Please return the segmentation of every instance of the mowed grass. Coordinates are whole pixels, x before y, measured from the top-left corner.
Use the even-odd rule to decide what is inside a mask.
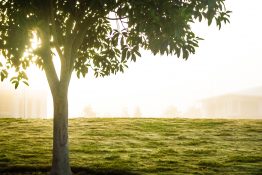
[[[69,121],[70,159],[73,172],[80,175],[89,174],[114,175],[121,175],[144,174],[151,175],[155,174],[159,175],[190,174],[233,174],[237,175],[262,174],[262,120],[235,120],[169,119],[99,119],[72,119]],[[0,119],[0,174],[47,174],[50,169],[51,163],[52,133],[52,120],[33,119],[29,120],[15,119]]]

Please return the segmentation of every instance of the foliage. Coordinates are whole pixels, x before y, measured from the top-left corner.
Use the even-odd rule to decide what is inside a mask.
[[[171,119],[98,119],[71,119],[69,128],[70,136],[70,155],[73,172],[79,172],[79,174],[98,174],[102,175],[109,174],[163,174],[167,175],[182,174],[228,174],[232,175],[247,174],[261,174],[262,170],[262,154],[261,150],[262,130],[262,120],[217,120]],[[0,174],[16,172],[23,174],[28,174],[25,172],[36,172],[35,174],[49,171],[50,167],[51,152],[52,138],[52,120],[30,119],[31,120],[14,119],[0,119]]]
[[[140,49],[150,50],[154,54],[160,54],[175,55],[188,59],[189,55],[194,53],[200,39],[191,29],[190,25],[197,20],[201,21],[206,20],[209,26],[214,20],[219,28],[223,22],[227,24],[230,11],[227,11],[224,5],[224,0],[149,0],[145,1],[129,0],[93,0],[89,1],[77,0],[48,0],[44,1],[40,0],[2,0],[0,4],[0,51],[5,59],[5,67],[0,63],[1,80],[7,78],[8,73],[7,69],[14,68],[18,72],[22,72],[31,64],[36,64],[54,77],[53,70],[52,55],[57,54],[61,61],[61,77],[71,75],[71,71],[75,71],[78,77],[86,75],[91,68],[94,72],[95,76],[105,76],[119,72],[123,72],[129,61],[136,61],[137,57],[141,57]],[[32,39],[33,35],[37,38],[40,44],[34,48],[32,46]],[[27,80],[26,76],[21,76],[16,80],[23,80]]]

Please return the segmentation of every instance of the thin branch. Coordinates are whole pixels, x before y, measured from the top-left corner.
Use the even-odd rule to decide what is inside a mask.
[[[54,45],[59,57],[61,59],[61,63],[63,59],[64,62],[65,58],[62,52],[62,51],[57,43],[54,43]]]
[[[50,17],[51,25],[50,27],[53,35],[52,34],[53,38],[53,42],[56,50],[57,50],[59,57],[61,61],[61,62],[65,61],[64,55],[63,55],[62,51],[59,46],[60,46],[59,43],[57,36],[56,24],[55,22],[54,11],[53,0],[50,0],[50,15],[51,13]]]
[[[120,22],[123,28],[127,30],[128,32],[128,28],[124,26],[123,22],[124,23],[121,19]]]
[[[79,48],[83,42],[83,41],[88,29],[86,26],[88,25],[89,21],[87,18],[84,22],[76,26],[76,31],[78,31],[72,41],[73,41],[71,47],[71,51],[72,53],[70,63],[70,71],[72,72],[73,70],[74,62],[76,58],[74,57],[76,57],[76,53]]]
[[[106,17],[106,19],[111,20],[118,20],[127,19],[126,15],[125,17],[120,17],[116,18]]]
[[[120,31],[120,29],[119,20],[116,20],[116,22],[117,30]]]

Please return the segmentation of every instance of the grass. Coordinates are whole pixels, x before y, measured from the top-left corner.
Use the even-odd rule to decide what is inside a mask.
[[[227,120],[173,119],[71,119],[69,131],[70,147],[70,159],[73,172],[80,175],[90,174],[103,175],[140,175],[144,174],[151,175],[156,174],[160,175],[189,174],[193,174],[200,175],[205,174],[262,175],[262,120]],[[0,119],[0,174],[42,174],[46,174],[50,170],[52,138],[52,120],[46,120],[34,119],[29,120],[15,119]]]

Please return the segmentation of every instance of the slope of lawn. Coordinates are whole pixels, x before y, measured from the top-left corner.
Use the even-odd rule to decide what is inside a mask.
[[[72,119],[69,121],[70,127],[70,159],[73,172],[80,175],[91,174],[111,175],[154,174],[172,175],[177,174],[221,174],[249,175],[262,174],[262,120],[230,120],[174,119],[136,119]],[[47,174],[50,168],[51,158],[52,136],[52,120],[30,119],[31,120],[16,119],[0,119],[0,174]]]

